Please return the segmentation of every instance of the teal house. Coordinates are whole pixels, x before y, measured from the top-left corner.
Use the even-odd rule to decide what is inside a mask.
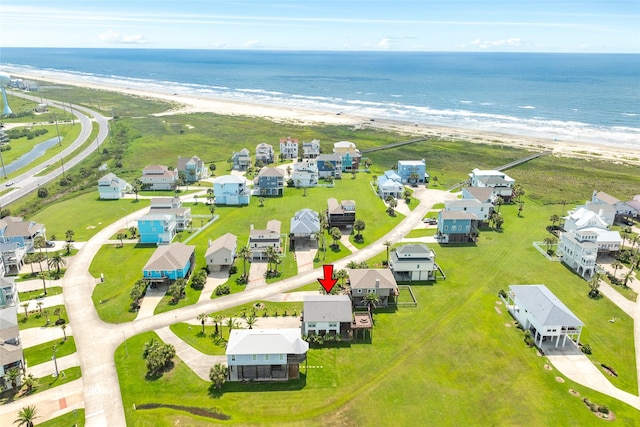
[[[190,275],[195,265],[195,246],[182,244],[177,242],[171,244],[158,247],[144,267],[143,270],[143,277],[146,281],[157,284],[168,284],[179,279],[187,279]]]

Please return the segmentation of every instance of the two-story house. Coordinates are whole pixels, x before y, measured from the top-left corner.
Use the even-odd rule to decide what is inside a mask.
[[[313,159],[317,158],[320,154],[320,140],[316,139],[307,142],[303,142],[302,145],[303,154],[302,159]]]
[[[351,291],[352,301],[355,307],[361,307],[366,305],[364,298],[368,293],[376,293],[379,297],[379,301],[378,305],[385,307],[391,304],[397,303],[397,298],[399,294],[399,288],[392,272],[388,269],[347,269]]]
[[[294,163],[293,170],[291,177],[293,184],[296,188],[315,187],[318,183],[319,176],[317,164],[315,160],[305,160],[300,162]]]
[[[208,170],[203,160],[201,160],[198,156],[194,155],[194,156],[190,158],[182,157],[178,156],[177,168],[178,172],[184,173],[187,183],[191,183],[199,181],[208,178]]]
[[[513,189],[515,185],[515,180],[503,172],[495,170],[482,170],[475,168],[469,175],[470,186],[475,187],[487,187],[492,188],[494,198],[499,196],[506,202],[510,202],[513,197]]]
[[[283,381],[299,378],[299,365],[304,362],[310,345],[302,339],[300,328],[283,328],[281,329],[235,329],[231,331],[226,350],[229,381]]]
[[[321,154],[315,157],[318,170],[319,177],[322,178],[332,177],[335,179],[340,179],[342,176],[342,157],[338,154],[332,153],[334,154]]]
[[[598,254],[597,233],[587,230],[579,230],[577,231],[561,233],[557,250],[557,254],[561,260],[578,274],[583,277],[589,278],[594,274],[596,267],[596,262]]]
[[[598,205],[607,205],[613,207],[616,213],[616,217],[635,217],[639,212],[633,207],[625,202],[620,200],[613,196],[601,191],[594,191],[592,197],[591,204]]]
[[[186,208],[182,207],[182,203],[179,197],[158,197],[156,198],[152,198],[150,202],[150,214],[169,214],[174,217],[176,224],[176,230],[177,232],[185,230],[190,226],[192,221],[191,208]]]
[[[345,141],[339,141],[341,142],[334,143],[333,152],[340,155],[342,159],[342,172],[353,172],[358,171],[360,162],[362,157],[360,151],[356,147],[356,146],[353,142]]]
[[[8,216],[0,219],[0,250],[2,253],[6,274],[17,274],[23,264],[22,260],[25,254],[34,252],[34,242],[37,237],[41,236],[46,238],[46,230],[43,224],[37,223],[33,221],[24,221],[22,217]]]
[[[319,214],[311,209],[303,209],[295,213],[294,217],[291,218],[290,227],[290,232],[289,236],[290,240],[290,246],[293,251],[296,247],[300,249],[307,247],[311,247],[313,242],[315,242],[314,235],[320,231],[320,227]]]
[[[476,199],[460,199],[458,200],[454,200],[446,201],[444,210],[453,211],[469,212],[474,214],[479,221],[483,222],[487,222],[490,216],[493,212],[494,207],[492,203],[482,202]]]
[[[178,170],[170,170],[167,166],[161,165],[149,165],[144,168],[142,172],[142,176],[140,179],[143,189],[150,190],[173,190],[177,187],[178,174]]]
[[[280,157],[282,160],[293,159],[298,159],[298,139],[293,138],[289,137],[283,138],[280,139]]]
[[[356,203],[352,200],[343,200],[339,203],[336,198],[329,198],[327,201],[327,208],[326,215],[330,228],[334,227],[343,228],[351,228],[355,222],[356,214]]]
[[[475,241],[478,224],[478,219],[476,215],[470,212],[447,210],[441,210],[438,214],[438,225],[437,223],[438,234],[437,238],[440,243],[457,243]]]
[[[398,247],[390,253],[389,262],[389,266],[396,280],[403,281],[435,280],[439,268],[436,262],[436,253],[425,244],[406,244]]]
[[[223,268],[232,266],[236,257],[237,237],[231,233],[227,233],[212,242],[210,241],[205,255],[206,264],[210,271],[221,271]]]
[[[4,391],[13,388],[13,386],[7,377],[8,372],[13,368],[19,369],[21,374],[25,366],[22,346],[20,338],[17,313],[20,302],[17,288],[13,278],[8,278],[0,277],[0,344],[0,385],[0,391]],[[17,386],[21,384],[20,378],[17,378]]]
[[[302,332],[304,336],[319,335],[339,335],[346,339],[350,337],[351,326],[353,321],[352,304],[350,297],[347,295],[304,295],[303,300],[302,323]]]
[[[425,158],[421,160],[399,160],[397,164],[397,173],[400,175],[402,184],[409,184],[413,185],[418,184],[424,184],[429,182],[429,176],[426,170],[426,163]]]
[[[232,175],[225,175],[215,179],[213,184],[214,190],[215,204],[222,205],[248,205],[250,201],[250,192],[246,184],[246,180],[244,177]]]
[[[132,191],[132,186],[124,180],[111,173],[109,173],[98,180],[98,184],[99,198],[102,200],[115,200],[123,198],[126,193]]]
[[[277,220],[269,220],[266,229],[252,229],[250,232],[249,243],[249,247],[253,259],[258,259],[262,260],[267,258],[267,247],[273,247],[275,251],[279,253],[281,248],[281,222]]]
[[[263,166],[268,165],[274,163],[274,156],[275,158],[273,147],[271,144],[261,143],[256,146],[255,162],[257,166],[260,161]]]
[[[234,152],[231,158],[232,166],[233,170],[244,171],[251,165],[251,159],[249,150],[247,148],[243,148],[238,152]]]
[[[258,175],[254,179],[254,194],[262,196],[281,196],[284,194],[285,182],[285,172],[278,168],[269,167],[261,169]]]
[[[158,247],[143,268],[143,279],[153,284],[169,284],[179,279],[188,279],[195,265],[195,250],[196,246],[183,244],[178,242],[167,245]]]
[[[390,196],[397,198],[403,198],[404,186],[400,180],[396,179],[396,177],[401,178],[393,171],[388,171],[377,179],[377,192],[378,196],[385,200]]]
[[[177,226],[175,218],[172,214],[166,213],[162,214],[158,213],[150,213],[141,217],[137,220],[138,230],[140,237],[140,243],[145,244],[167,245],[172,241],[176,234],[177,230],[176,231]]]

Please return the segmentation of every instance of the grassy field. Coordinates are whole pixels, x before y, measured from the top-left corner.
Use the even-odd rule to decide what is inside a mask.
[[[56,357],[59,358],[69,355],[76,352],[76,347],[75,342],[72,336],[68,336],[66,342],[62,339],[50,341],[45,343],[30,347],[24,349],[24,355],[25,361],[30,366],[35,366],[52,360],[53,352],[53,346],[57,347]]]
[[[54,306],[44,309],[41,315],[36,305],[32,300],[29,305],[29,315],[26,316],[22,307],[18,310],[18,325],[20,330],[36,327],[60,327],[54,323],[58,318],[58,316],[54,315],[54,311],[58,308],[60,308],[60,318],[68,320],[66,310],[64,305]],[[47,326],[47,316],[45,312],[49,313],[49,323]]]
[[[85,413],[84,409],[77,409],[79,410],[74,410],[50,420],[38,424],[38,426],[45,427],[65,427],[72,426],[83,427],[85,424]]]
[[[34,300],[45,296],[42,290],[34,290],[36,291],[20,292],[19,297],[22,304],[30,300]],[[47,287],[47,297],[57,295],[62,293],[62,286],[53,286],[51,287]],[[30,301],[30,309],[32,310],[38,306],[34,304],[33,305],[33,301]]]
[[[104,272],[105,282],[97,285],[92,296],[93,301],[99,316],[105,322],[117,323],[133,321],[138,313],[130,311],[131,300],[129,296],[134,283],[142,277],[142,269],[156,249],[155,246],[129,244],[125,244],[123,248],[118,245],[104,245],[93,260],[89,270],[92,275],[97,278]]]

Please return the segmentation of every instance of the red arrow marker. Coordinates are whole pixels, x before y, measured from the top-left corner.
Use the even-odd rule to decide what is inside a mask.
[[[329,294],[337,282],[337,279],[333,279],[333,265],[323,265],[324,278],[318,278],[319,283],[320,283],[325,291]]]

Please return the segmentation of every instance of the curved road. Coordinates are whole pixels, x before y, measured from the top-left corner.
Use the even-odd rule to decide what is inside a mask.
[[[78,164],[85,159],[102,144],[109,134],[108,119],[96,112],[81,106],[76,105],[72,105],[73,112],[82,127],[81,131],[78,137],[53,159],[48,163],[56,163],[56,159],[63,158],[69,155],[84,144],[90,137],[92,130],[92,121],[98,122],[99,130],[97,137],[93,140],[89,146],[73,158],[65,161],[64,168],[67,170]],[[22,174],[11,179],[14,183],[14,190],[0,197],[0,206],[6,207],[9,204],[53,180],[62,174],[63,170],[62,166],[59,167],[47,174],[39,177],[35,176],[46,168],[43,161],[33,168]],[[41,98],[21,93],[14,93],[15,96],[39,102]],[[55,101],[49,100],[45,100],[47,104],[63,110],[63,105]],[[85,114],[93,115],[93,119]]]

